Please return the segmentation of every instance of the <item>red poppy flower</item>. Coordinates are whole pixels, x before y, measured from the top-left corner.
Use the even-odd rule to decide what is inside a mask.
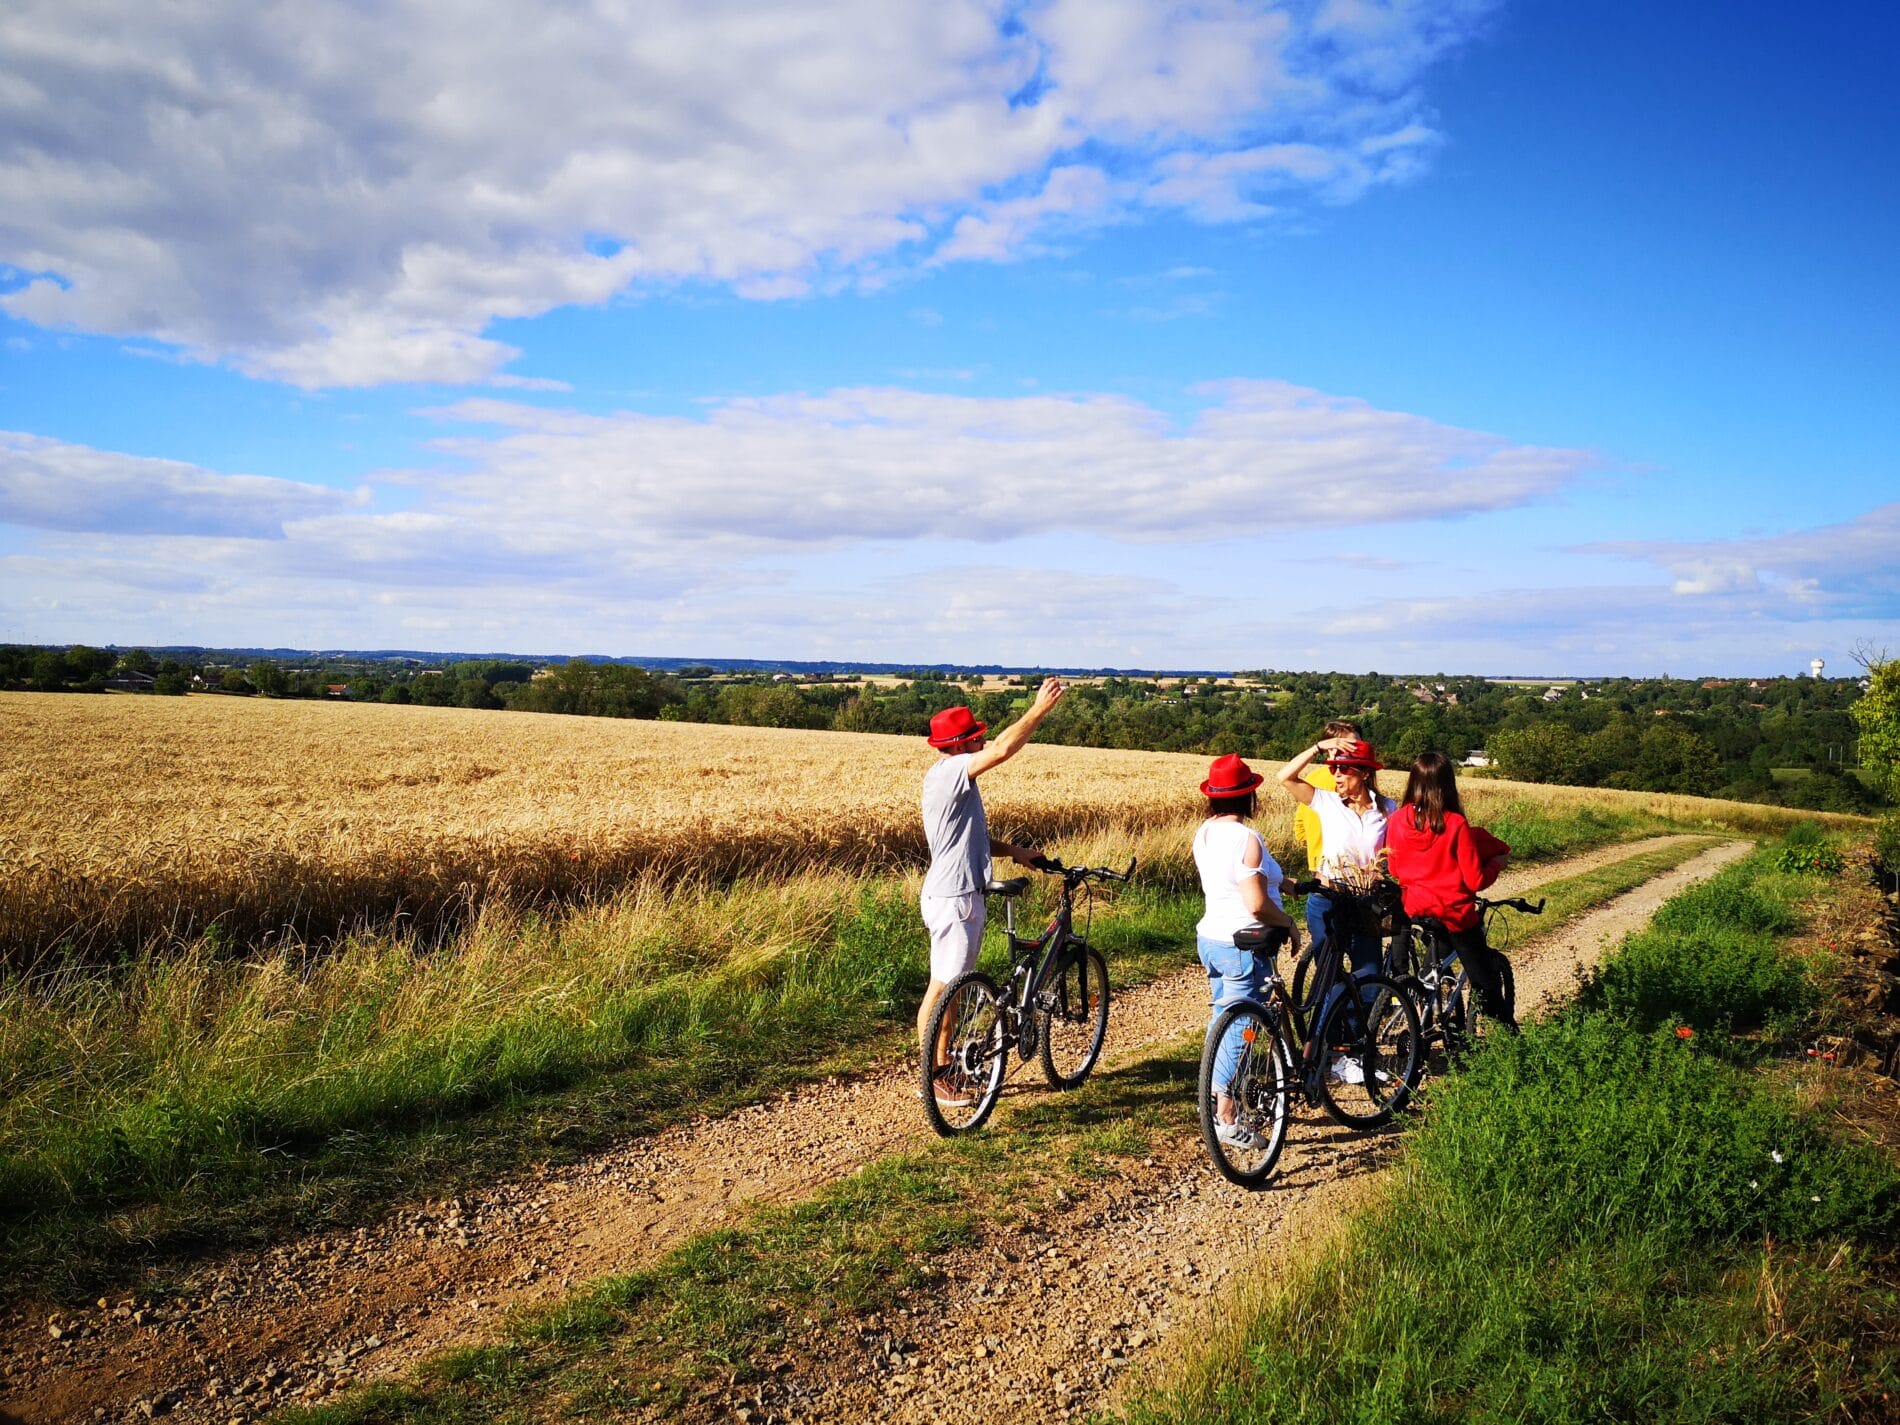
[[[1693,1038],[1694,1034],[1693,1027],[1686,1025],[1681,1025],[1676,1028],[1675,1032],[1677,1037],[1682,1040],[1687,1040]]]

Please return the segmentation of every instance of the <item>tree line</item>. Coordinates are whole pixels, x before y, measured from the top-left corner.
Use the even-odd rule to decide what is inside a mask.
[[[1321,673],[1262,669],[1230,679],[1118,677],[1078,682],[1042,727],[1045,740],[1076,745],[1284,759],[1314,740],[1329,718],[1354,718],[1392,766],[1433,748],[1461,760],[1481,750],[1502,774],[1529,781],[1712,795],[1832,810],[1868,810],[1888,801],[1881,778],[1854,775],[1862,730],[1852,711],[1863,692],[1857,679],[1733,679],[1615,678],[1571,684],[1503,683],[1475,677]],[[280,697],[344,697],[364,701],[595,716],[923,735],[934,712],[964,702],[993,727],[1006,724],[1026,702],[1035,673],[984,691],[984,678],[921,670],[907,680],[875,685],[825,676],[792,681],[763,674],[729,675],[701,665],[661,674],[638,666],[575,659],[549,668],[499,658],[411,666],[370,660],[295,665],[259,658],[237,667],[75,646],[63,649],[0,647],[0,688],[46,691],[200,691]]]

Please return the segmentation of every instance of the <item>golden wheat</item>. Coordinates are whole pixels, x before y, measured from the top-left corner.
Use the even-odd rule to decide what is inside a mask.
[[[919,738],[387,706],[232,699],[0,694],[0,954],[15,960],[64,941],[82,946],[188,936],[216,923],[229,938],[328,931],[398,915],[422,927],[500,899],[535,904],[594,898],[641,880],[668,884],[837,870],[861,873],[917,864],[924,851],[917,805],[920,777],[936,754]],[[1199,814],[1200,756],[1038,746],[985,779],[991,823],[999,835],[1042,843],[1108,833],[1162,850]],[[1794,813],[1699,799],[1484,783],[1468,789],[1474,812],[1526,794],[1559,808],[1582,804],[1752,829],[1785,823]],[[1288,866],[1302,865],[1284,817],[1263,816],[1270,843]]]

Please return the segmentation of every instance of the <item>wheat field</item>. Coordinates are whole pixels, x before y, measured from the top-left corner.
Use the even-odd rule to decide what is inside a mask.
[[[857,874],[915,866],[925,852],[917,807],[920,778],[936,754],[920,738],[428,708],[207,697],[163,698],[5,693],[0,707],[0,955],[17,966],[57,946],[122,948],[214,932],[221,941],[320,935],[401,919],[420,932],[493,902],[538,905],[602,898],[636,882],[713,882],[839,870]],[[1163,846],[1200,815],[1201,756],[1036,745],[985,779],[985,798],[996,835],[1040,844],[1113,834]],[[1468,788],[1474,815],[1517,798],[1749,829],[1769,829],[1806,814],[1689,798],[1484,782]],[[1288,866],[1302,865],[1284,816],[1264,814],[1263,829]]]

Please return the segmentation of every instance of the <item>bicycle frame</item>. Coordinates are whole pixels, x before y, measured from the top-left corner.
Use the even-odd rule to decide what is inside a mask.
[[[1004,1054],[1014,1045],[1025,1060],[1037,1049],[1033,1028],[1025,1034],[1024,1025],[1034,1025],[1033,1009],[1063,950],[1073,941],[1073,885],[1065,876],[1059,905],[1041,934],[1031,939],[1017,936],[1014,925],[1015,897],[1005,898],[1005,935],[1014,960],[1004,996]]]
[[[1329,955],[1316,960],[1313,983],[1307,1000],[1313,1011],[1310,1019],[1291,993],[1286,980],[1279,972],[1272,950],[1256,949],[1252,952],[1264,961],[1267,973],[1262,988],[1262,1007],[1281,1016],[1299,1050],[1299,1084],[1308,1104],[1318,1105],[1321,1100],[1320,1078],[1325,1069],[1317,1038],[1319,1023],[1341,978],[1341,955]],[[1328,891],[1335,899],[1325,918],[1329,943],[1336,943],[1341,901],[1350,901],[1352,893]]]

